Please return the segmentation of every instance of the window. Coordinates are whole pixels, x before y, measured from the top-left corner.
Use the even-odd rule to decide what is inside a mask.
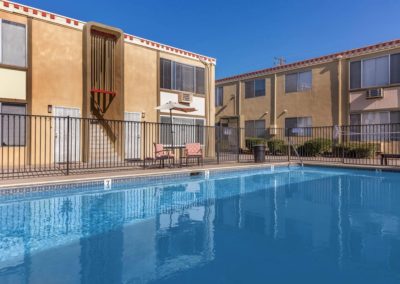
[[[379,111],[375,112],[368,112],[352,114],[350,116],[350,139],[353,141],[363,141],[386,140],[400,140],[400,111]]]
[[[389,84],[389,59],[387,55],[382,57],[362,61],[362,86],[365,87],[383,86]]]
[[[205,131],[204,129],[205,123],[204,119],[191,118],[183,117],[172,117],[173,126],[170,124],[171,120],[169,116],[161,116],[160,120],[162,124],[160,127],[160,143],[167,145],[183,146],[187,143],[199,143],[204,144],[204,139]]]
[[[223,106],[223,97],[224,93],[223,91],[223,87],[217,87],[215,93],[215,106]]]
[[[356,61],[350,63],[350,89],[365,88],[377,87],[386,86],[390,84],[396,84],[400,83],[400,54],[393,54],[364,60]]]
[[[265,137],[266,131],[265,120],[249,120],[245,121],[245,137],[261,137],[259,138]]]
[[[201,94],[205,94],[205,69],[175,62],[167,59],[161,58],[160,61],[160,88]]]
[[[171,89],[171,62],[172,61],[161,58],[160,61],[160,87],[166,89]]]
[[[289,74],[288,73],[285,77],[285,92],[287,93],[296,92],[300,92],[310,90],[312,87],[312,73],[311,71],[307,71],[305,72],[301,72]]]
[[[350,88],[353,89],[361,88],[361,61],[350,62]]]
[[[26,56],[27,52],[26,33],[26,26],[22,24],[0,19],[0,63],[2,64],[15,66],[22,67],[26,67]]]
[[[196,93],[199,94],[205,94],[205,70],[204,68],[196,67]]]
[[[0,121],[1,127],[0,132],[1,146],[25,146],[26,140],[26,116],[25,118],[26,110],[26,106],[21,104],[10,104],[2,103],[0,106]]]
[[[256,79],[258,80],[253,80],[245,82],[245,98],[250,98],[254,97],[265,96],[265,79]]]
[[[296,117],[294,118],[286,118],[285,121],[285,130],[286,136],[311,136],[312,134],[312,118],[310,117]]]
[[[391,84],[395,84],[400,83],[400,54],[392,54],[390,57],[390,80]]]

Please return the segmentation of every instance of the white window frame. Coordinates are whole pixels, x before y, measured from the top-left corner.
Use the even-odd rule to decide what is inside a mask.
[[[284,74],[285,78],[285,94],[300,93],[311,91],[313,88],[313,74],[312,69],[308,70],[301,71],[289,73]],[[302,73],[310,73],[311,75],[311,85],[309,89],[300,90],[299,87],[299,78],[301,77],[298,75]],[[296,91],[288,92],[286,90],[286,76],[289,75],[294,75],[295,73],[297,77],[296,84]]]
[[[400,52],[390,52],[392,53],[377,56],[360,59],[356,59],[349,61],[348,68],[348,90],[354,91],[352,90],[366,89],[384,87],[386,87],[394,85],[399,85],[399,83],[396,83],[392,84],[391,81],[391,56],[394,54],[399,54]],[[388,57],[388,82],[390,82],[386,85],[380,85],[367,87],[363,86],[363,78],[364,72],[363,68],[364,64],[364,61],[374,59],[380,58],[381,57]],[[351,89],[351,80],[350,82],[351,77],[351,73],[350,66],[352,62],[356,62],[358,61],[362,62],[361,63],[361,69],[360,76],[361,76],[360,80],[361,84],[360,88],[355,88]]]
[[[183,63],[167,58],[162,57],[158,60],[164,59],[162,60],[169,60],[171,63],[171,87],[170,89],[160,88],[170,91],[175,91],[188,93],[195,94],[201,96],[205,96],[207,91],[206,90],[206,69],[203,67],[201,67],[194,65]],[[176,79],[176,65],[178,64],[186,66],[193,68],[193,75],[192,73],[193,79],[193,91],[184,91],[177,88]],[[200,68],[204,70],[204,94],[198,93],[197,92],[197,87],[196,72],[197,68]],[[183,85],[182,88],[183,90]]]

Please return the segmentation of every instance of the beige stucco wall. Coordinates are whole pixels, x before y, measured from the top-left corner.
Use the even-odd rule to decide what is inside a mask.
[[[82,109],[82,83],[82,32],[74,29],[48,23],[33,19],[32,24],[32,100],[31,104],[32,108],[32,114],[48,115],[47,110],[48,105],[71,107]]]
[[[272,81],[274,77],[270,76],[262,79],[266,80],[265,81],[265,95],[259,97],[245,98],[244,89],[245,91],[245,82],[242,82],[241,90],[243,91],[240,97],[242,116],[244,121],[249,120],[266,120],[266,127],[270,126],[271,118],[270,120],[271,112],[271,96],[273,91],[272,88]],[[265,113],[268,112],[268,114]]]
[[[231,83],[233,84],[222,85],[223,89],[223,105],[221,106],[216,106],[215,109],[216,119],[217,123],[219,121],[221,117],[232,116],[233,116],[237,114],[236,107],[236,101],[238,97],[237,94],[237,84],[235,83]],[[213,103],[215,104],[215,99]]]
[[[366,98],[366,91],[350,92],[350,112],[370,111],[377,110],[394,109],[398,109],[400,106],[400,87],[394,87],[392,88],[385,88],[383,91],[383,98],[374,98],[370,99]]]
[[[298,72],[312,70],[312,86],[311,90],[301,92],[285,93],[285,74],[290,74],[291,72],[282,73],[277,76],[277,91],[276,95],[277,99],[276,109],[277,113],[277,123],[278,127],[284,127],[285,119],[287,117],[312,117],[312,126],[321,126],[332,125],[336,123],[334,117],[338,110],[337,103],[337,61],[308,68],[295,70]],[[284,109],[288,110],[286,114],[283,113]]]
[[[124,51],[125,55],[124,68],[124,77],[125,112],[138,112],[145,113],[145,118],[142,120],[151,121],[157,121],[157,111],[153,109],[157,106],[158,74],[157,65],[158,67],[158,62],[157,51],[131,44],[125,44]]]

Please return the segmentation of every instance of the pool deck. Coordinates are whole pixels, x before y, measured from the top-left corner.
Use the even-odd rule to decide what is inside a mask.
[[[225,169],[225,170],[245,168],[254,168],[267,167],[272,165],[277,166],[299,165],[299,163],[291,162],[271,162],[267,163],[230,163],[228,164],[196,166],[181,168],[153,168],[144,170],[135,168],[136,169],[114,171],[116,170],[104,171],[69,175],[45,176],[31,177],[20,179],[16,179],[0,180],[0,190],[12,187],[25,187],[33,185],[63,184],[68,183],[83,182],[117,178],[136,177],[165,175],[181,173],[189,173],[209,170],[209,171]],[[304,161],[303,165],[310,166],[315,166],[334,167],[373,170],[379,169],[385,171],[393,171],[400,172],[400,168],[391,166],[364,165],[360,165],[337,163],[330,163],[319,161]]]
[[[271,165],[278,166],[288,166],[289,162],[274,162],[272,163],[234,163],[215,165],[194,166],[181,168],[153,168],[144,170],[142,169],[121,170],[117,171],[114,170],[97,172],[93,173],[88,173],[58,176],[45,176],[31,177],[19,179],[0,180],[0,190],[12,187],[24,187],[32,185],[61,184],[99,180],[132,177],[137,177],[163,175],[182,173],[186,173],[199,172],[207,170],[211,171],[224,169],[228,170],[231,169],[267,167]],[[298,163],[291,163],[291,165],[295,165]]]

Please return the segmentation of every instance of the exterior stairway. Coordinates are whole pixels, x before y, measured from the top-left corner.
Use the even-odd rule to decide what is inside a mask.
[[[107,132],[104,127],[101,123],[91,123],[89,132],[90,138],[89,162],[93,164],[106,165],[114,164],[122,162],[121,156],[118,152],[116,148],[117,146],[107,134]]]

